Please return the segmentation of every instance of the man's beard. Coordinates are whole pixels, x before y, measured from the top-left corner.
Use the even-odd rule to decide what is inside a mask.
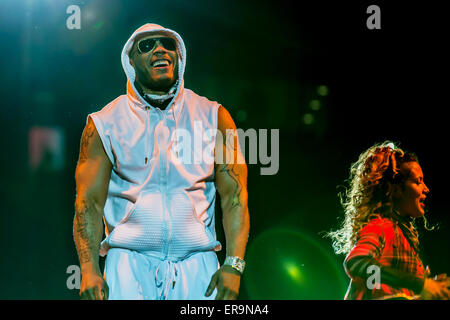
[[[174,81],[172,86],[170,86],[167,90],[163,91],[162,87],[158,85],[158,89],[150,89],[152,90],[156,90],[160,92],[166,92],[163,94],[149,94],[145,93],[142,87],[137,80],[136,82],[135,80],[135,86],[142,98],[152,105],[156,106],[160,108],[164,109],[173,97],[175,96],[176,90],[178,86],[178,81]]]
[[[155,81],[149,81],[146,83],[145,84],[146,87],[152,91],[164,92],[167,93],[172,87],[176,81],[174,80],[176,79],[161,79],[163,80]]]
[[[148,89],[152,91],[164,92],[167,93],[172,87],[176,82],[176,78],[175,77],[171,79],[169,78],[164,78],[157,81],[155,81],[149,77],[148,72],[147,70],[142,70],[138,68],[136,68],[136,80],[143,86]],[[175,72],[177,71],[177,67],[174,71]],[[144,81],[139,81],[141,79]]]

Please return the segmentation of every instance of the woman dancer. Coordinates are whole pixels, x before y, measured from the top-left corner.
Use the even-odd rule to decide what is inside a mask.
[[[444,274],[431,278],[428,268],[424,269],[423,264],[419,256],[419,244],[418,233],[414,225],[414,219],[424,217],[425,211],[424,201],[429,191],[424,182],[423,173],[416,156],[397,147],[391,142],[387,141],[371,147],[360,155],[359,159],[351,167],[349,186],[342,201],[346,217],[341,228],[328,234],[334,240],[333,245],[335,252],[347,254],[344,263],[345,270],[350,279],[350,284],[344,299],[450,299],[450,280]]]

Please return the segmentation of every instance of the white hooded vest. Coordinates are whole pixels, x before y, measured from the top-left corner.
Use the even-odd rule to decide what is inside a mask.
[[[221,245],[216,239],[214,216],[215,206],[214,163],[210,161],[192,161],[188,163],[174,158],[175,143],[173,139],[175,130],[187,132],[195,139],[200,139],[203,146],[215,144],[215,135],[205,135],[198,132],[199,123],[204,130],[217,129],[217,115],[219,104],[200,96],[185,88],[183,78],[186,60],[186,50],[182,39],[176,32],[154,24],[146,24],[135,31],[125,44],[121,57],[123,67],[127,76],[127,94],[118,97],[99,111],[89,115],[93,120],[106,152],[113,166],[104,211],[105,230],[106,236],[101,245],[100,253],[103,257],[112,246],[139,251],[159,258],[175,261],[183,259],[194,253],[203,251],[220,250]],[[143,33],[156,33],[176,39],[178,58],[178,80],[174,97],[164,110],[154,107],[141,97],[135,86],[135,72],[129,61],[129,54],[136,36]],[[182,150],[189,153],[191,159],[197,158],[199,150],[191,148]],[[201,152],[213,157],[214,152],[213,148],[202,148]]]

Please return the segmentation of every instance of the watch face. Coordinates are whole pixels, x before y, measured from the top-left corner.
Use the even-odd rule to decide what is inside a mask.
[[[245,261],[237,257],[226,257],[224,264],[227,265],[229,265],[238,271],[242,274],[245,267]]]

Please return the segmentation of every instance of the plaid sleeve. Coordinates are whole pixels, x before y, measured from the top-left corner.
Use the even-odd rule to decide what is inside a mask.
[[[365,271],[368,264],[372,264],[381,254],[382,249],[384,246],[384,235],[381,226],[373,223],[367,225],[361,229],[356,244],[345,259],[344,266],[346,273],[352,278],[360,277]]]
[[[346,272],[354,279],[358,277],[366,280],[370,274],[367,271],[369,266],[374,265],[378,266],[380,269],[381,282],[395,288],[405,288],[413,290],[416,294],[422,291],[424,284],[424,278],[416,276],[416,275],[379,264],[374,258],[368,257],[363,257],[359,256],[353,258],[346,263]]]
[[[410,289],[417,294],[421,292],[424,286],[425,278],[406,272],[397,270],[394,268],[387,267],[385,266],[381,266],[381,282],[397,288],[405,288]]]

